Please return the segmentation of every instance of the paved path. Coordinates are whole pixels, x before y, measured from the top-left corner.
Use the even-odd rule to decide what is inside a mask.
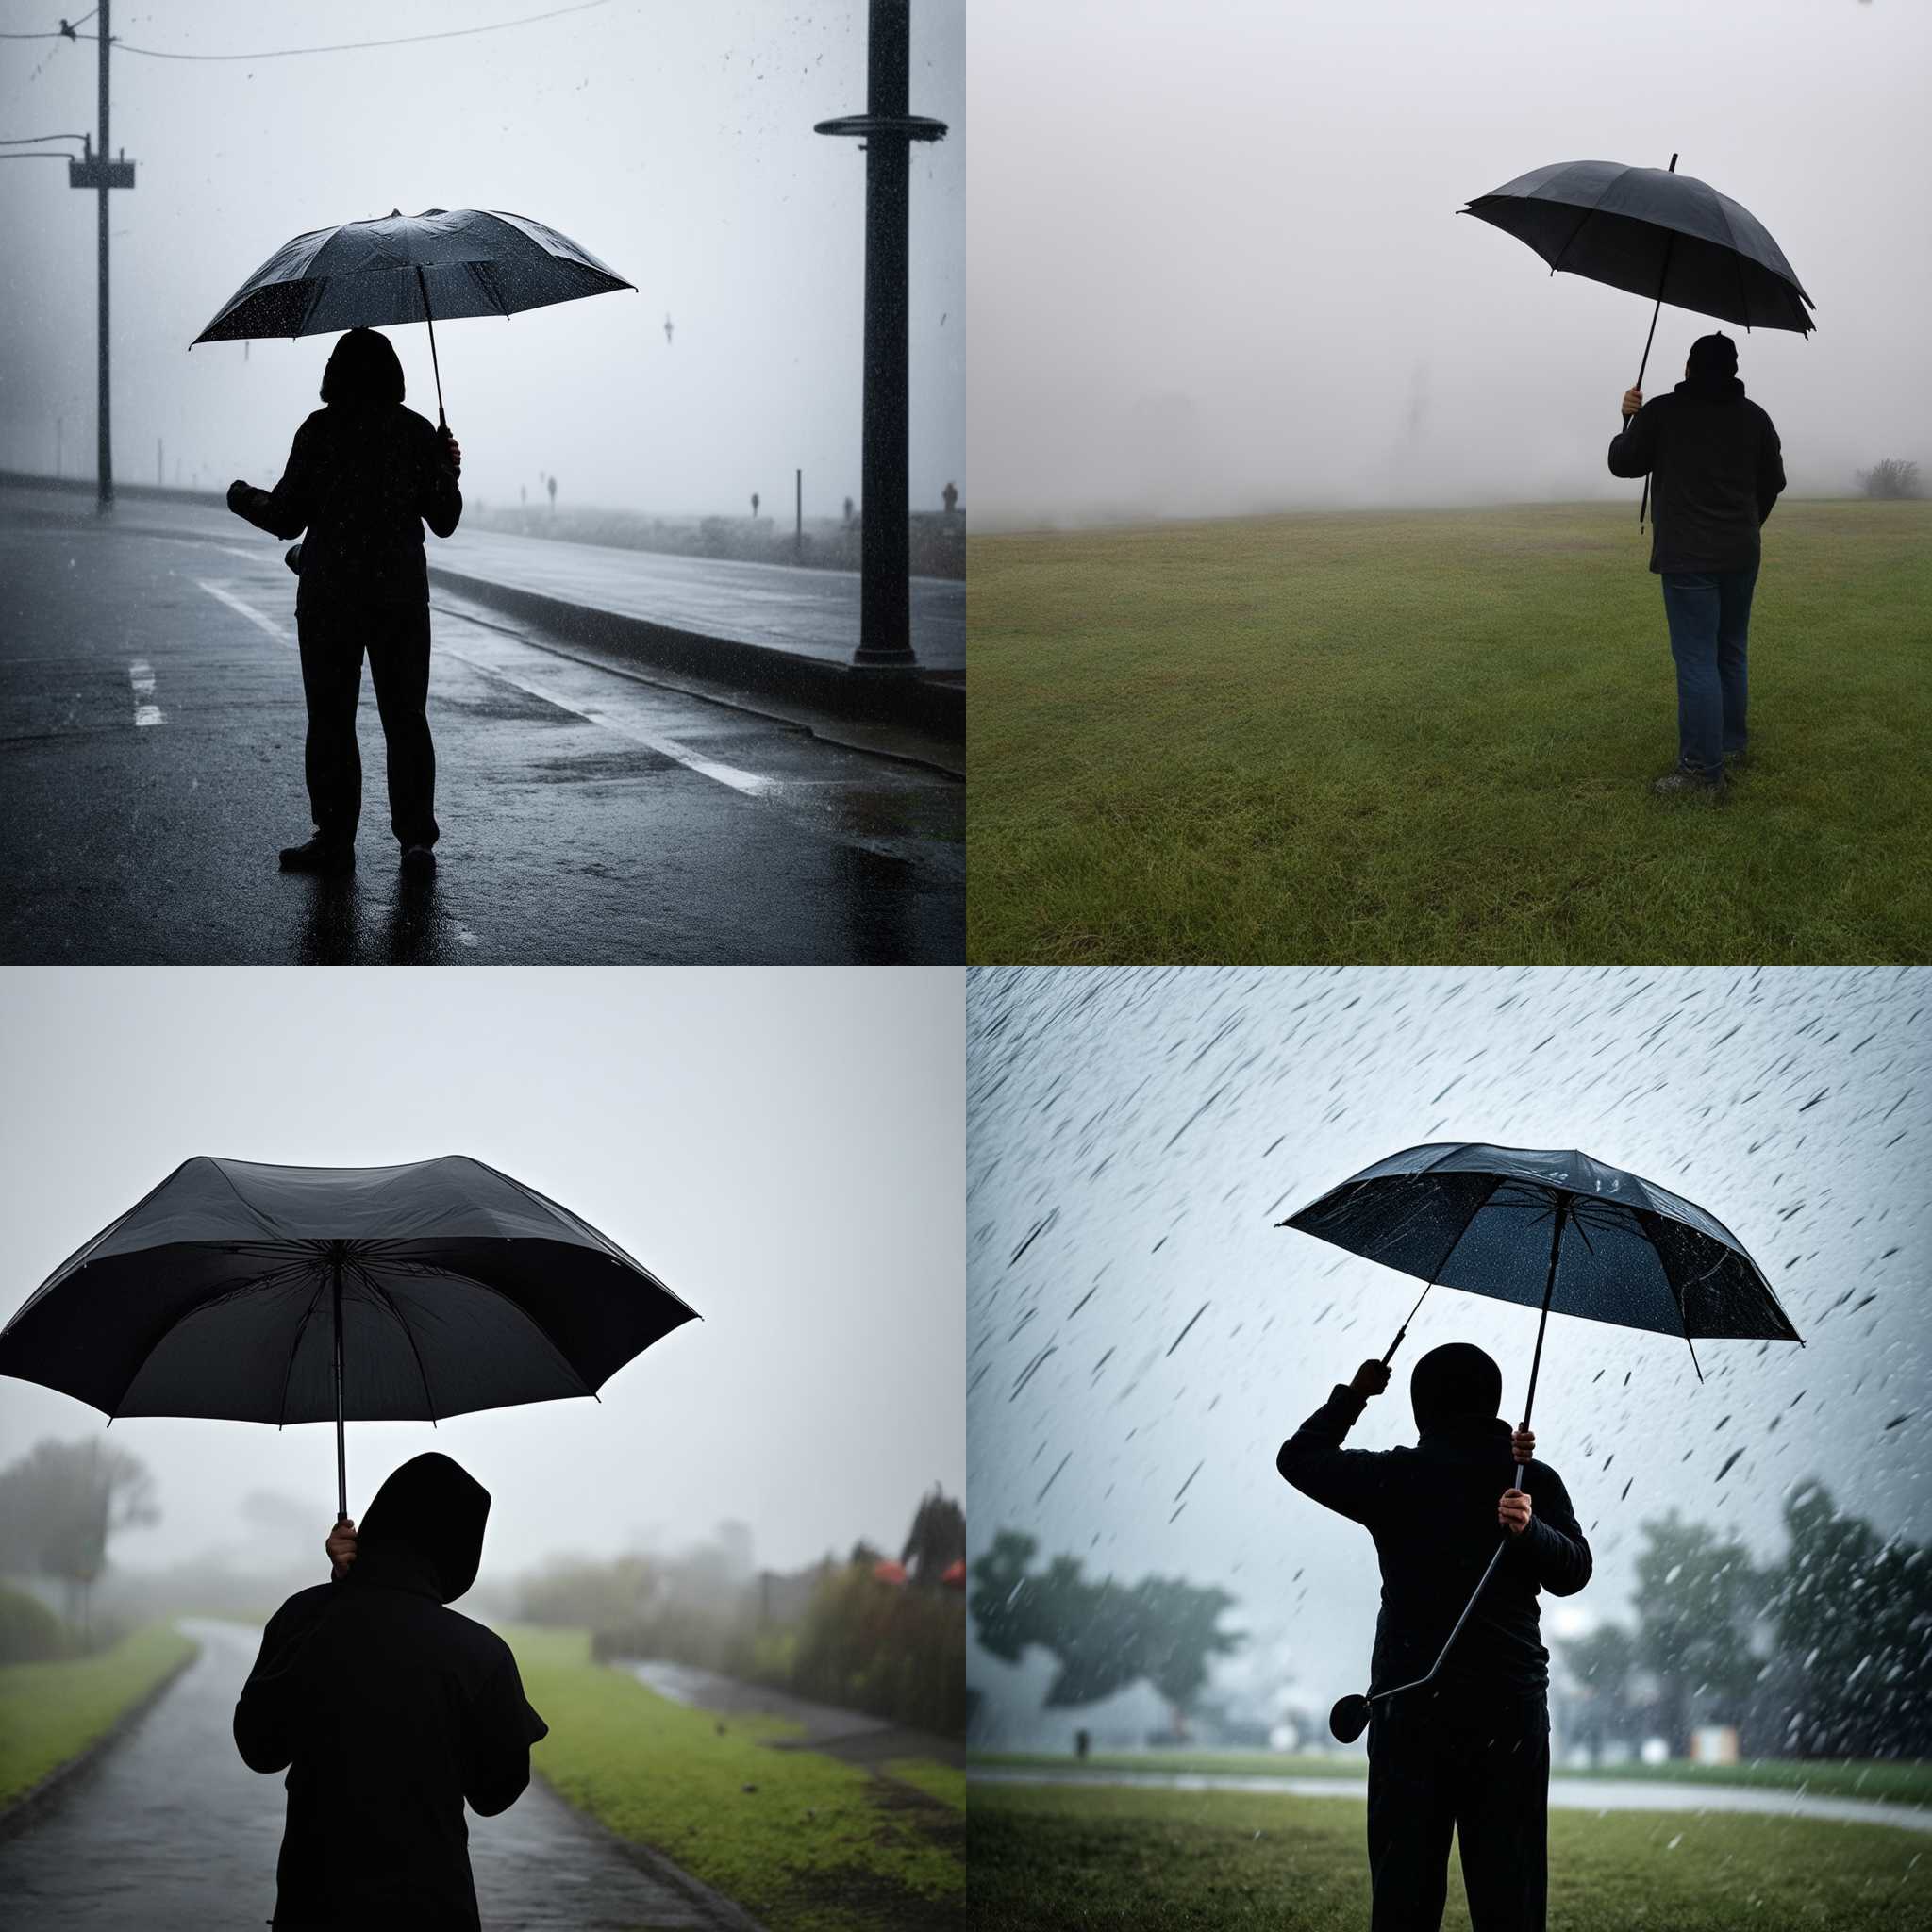
[[[1599,1811],[1623,1810],[1740,1812],[1890,1825],[1916,1832],[1932,1832],[1932,1809],[1899,1803],[1815,1795],[1777,1788],[1556,1777],[1550,1781],[1549,1803],[1554,1807]],[[1209,1773],[1195,1774],[1111,1771],[1038,1771],[996,1767],[974,1768],[968,1774],[970,1783],[1058,1784],[1146,1787],[1185,1791],[1231,1790],[1366,1802],[1366,1780]]]
[[[266,1924],[275,1902],[275,1872],[285,1805],[282,1779],[250,1773],[234,1748],[230,1727],[234,1703],[255,1655],[259,1632],[241,1625],[199,1620],[183,1623],[203,1651],[146,1716],[35,1822],[0,1842],[0,1891],[6,1923],[30,1932],[208,1932]],[[492,1820],[468,1815],[472,1863],[485,1932],[710,1932],[719,1923],[680,1892],[649,1877],[535,1782],[508,1811]]]
[[[617,1664],[672,1701],[722,1713],[747,1712],[769,1714],[801,1725],[803,1736],[774,1747],[815,1749],[876,1771],[893,1759],[924,1758],[961,1768],[965,1762],[964,1743],[871,1716],[816,1703],[697,1667],[673,1661],[623,1659]]]
[[[700,558],[460,528],[452,541],[430,543],[430,561],[472,576],[703,635],[716,636],[824,661],[849,664],[859,641],[859,579],[857,573]],[[910,584],[912,642],[924,669],[958,675],[965,667],[965,583],[958,580],[914,577]]]
[[[438,756],[439,873],[425,888],[402,886],[383,793],[385,761],[374,698],[366,690],[358,722],[364,766],[363,819],[354,878],[324,882],[278,874],[275,853],[310,828],[301,769],[305,717],[293,635],[293,577],[244,525],[199,507],[125,500],[108,521],[51,492],[0,491],[0,959],[11,963],[952,963],[963,958],[965,786],[957,776],[683,691],[574,652],[536,628],[435,593],[430,714]]]

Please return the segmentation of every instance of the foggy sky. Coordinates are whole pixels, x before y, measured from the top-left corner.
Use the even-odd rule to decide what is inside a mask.
[[[865,0],[783,7],[777,0],[619,0],[592,11],[497,33],[415,46],[253,62],[185,62],[113,55],[110,144],[137,161],[135,189],[111,194],[115,452],[123,480],[154,482],[158,436],[173,480],[275,482],[336,337],[187,347],[249,275],[294,234],[332,224],[436,207],[502,208],[541,218],[575,239],[638,288],[514,316],[453,322],[436,330],[448,417],[463,445],[465,491],[498,504],[541,500],[539,471],[559,476],[559,502],[746,515],[755,490],[766,515],[790,515],[797,466],[803,467],[806,515],[832,515],[859,492],[864,163],[858,142],[814,136],[812,123],[865,108]],[[0,289],[0,465],[52,472],[57,414],[65,412],[65,474],[94,474],[96,196],[73,191],[57,163],[0,161],[0,225],[8,243]],[[912,108],[949,123],[946,140],[912,149],[910,487],[913,504],[936,508],[948,479],[964,489],[964,91],[962,0],[919,0],[912,44]],[[260,50],[429,32],[543,10],[541,0],[481,8],[442,0],[341,0],[327,8],[205,0],[192,8],[117,6],[114,34],[134,45],[210,52]],[[0,42],[0,136],[94,129],[97,45]],[[426,331],[389,329],[404,361],[410,408],[436,418]],[[8,0],[8,30],[52,27],[56,14]]]
[[[958,971],[661,970],[408,974],[384,970],[13,970],[1,974],[0,1123],[1,1321],[66,1257],[193,1153],[278,1163],[375,1165],[467,1152],[562,1202],[651,1269],[701,1314],[614,1374],[596,1402],[561,1401],[424,1423],[350,1424],[347,1455],[352,1516],[396,1463],[434,1447],[458,1458],[493,1494],[483,1577],[493,1583],[550,1552],[686,1547],[729,1518],[750,1524],[758,1562],[787,1570],[866,1538],[897,1550],[924,1490],[963,1491],[961,991]],[[244,1497],[262,1490],[308,1500],[308,1535],[293,1523],[252,1552],[275,1565],[315,1556],[335,1513],[333,1424],[275,1429],[229,1422],[145,1417],[119,1422],[39,1385],[0,1377],[0,1464],[45,1436],[102,1440],[142,1457],[157,1477],[161,1524],[113,1539],[112,1561],[146,1569],[209,1553],[249,1568]]]
[[[1456,209],[1533,167],[1584,158],[1680,169],[1740,201],[1771,229],[1816,305],[1814,336],[1736,329],[1742,380],[1778,424],[1794,493],[1849,494],[1853,471],[1890,454],[1932,464],[1932,384],[1923,342],[1932,283],[1922,188],[1932,173],[1932,128],[1921,98],[1932,65],[1932,8],[1893,0],[1638,0],[1612,8],[1552,7],[1530,0],[1215,0],[975,1],[968,23],[973,94],[992,130],[970,161],[971,419],[977,525],[1324,505],[1630,497],[1605,469],[1621,393],[1637,376],[1652,305],[1545,266],[1525,245]],[[1643,387],[1657,395],[1680,378],[1689,343],[1719,324],[1666,307]]]
[[[1423,1284],[1275,1223],[1372,1162],[1413,1143],[1457,1140],[1580,1150],[1680,1191],[1724,1221],[1758,1262],[1807,1346],[1715,1341],[1699,1344],[1702,1385],[1682,1341],[1552,1315],[1533,1416],[1541,1457],[1561,1474],[1597,1560],[1582,1595],[1542,1603],[1545,1640],[1600,1618],[1626,1620],[1642,1521],[1671,1509],[1743,1540],[1761,1562],[1783,1554],[1782,1502],[1799,1479],[1822,1475],[1839,1505],[1914,1541],[1932,1538],[1932,1370],[1923,1291],[1932,1252],[1925,972],[1740,969],[1300,969],[979,972],[969,974],[968,1421],[974,1555],[1009,1527],[1129,1583],[1153,1571],[1227,1587],[1254,1641],[1225,1674],[1319,1709],[1366,1683],[1379,1578],[1367,1534],[1287,1488],[1274,1467],[1277,1446],[1365,1357],[1383,1356]],[[1374,1449],[1414,1442],[1407,1374],[1424,1352],[1450,1339],[1476,1341],[1503,1365],[1505,1413],[1519,1418],[1536,1331],[1536,1311],[1440,1289],[1428,1296],[1349,1446]],[[971,1674],[1007,1720],[1037,1704],[1053,1669],[1038,1653],[1019,1672],[974,1649]]]

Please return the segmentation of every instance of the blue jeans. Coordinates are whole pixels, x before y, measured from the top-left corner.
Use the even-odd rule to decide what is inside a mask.
[[[1687,769],[1713,777],[1722,772],[1724,756],[1741,753],[1746,746],[1746,656],[1749,618],[1757,568],[1712,574],[1663,573],[1662,591],[1677,679],[1680,762]]]

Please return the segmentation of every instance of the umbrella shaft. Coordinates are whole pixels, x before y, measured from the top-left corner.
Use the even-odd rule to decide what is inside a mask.
[[[333,1372],[336,1409],[336,1436],[339,1498],[338,1523],[347,1521],[346,1500],[345,1448],[342,1382],[341,1264],[338,1260],[333,1267],[332,1292],[333,1317]]]
[[[434,337],[433,323],[425,279],[420,263],[417,268],[420,291],[422,294],[432,356],[432,366],[435,378],[439,404],[439,428],[446,428],[440,381],[440,369]]]

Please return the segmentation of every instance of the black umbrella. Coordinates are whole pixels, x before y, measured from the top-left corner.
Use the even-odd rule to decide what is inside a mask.
[[[386,1168],[304,1168],[195,1157],[50,1274],[0,1333],[0,1373],[57,1389],[116,1417],[169,1415],[286,1424],[335,1418],[340,1518],[347,1518],[344,1419],[439,1419],[479,1409],[594,1394],[611,1374],[696,1313],[615,1243],[557,1203],[475,1159],[455,1156]]]
[[[1522,1426],[1529,1427],[1547,1316],[1553,1311],[1684,1338],[1696,1366],[1694,1338],[1801,1341],[1764,1276],[1737,1238],[1707,1211],[1665,1188],[1574,1151],[1521,1150],[1474,1143],[1432,1143],[1404,1150],[1362,1171],[1281,1223],[1419,1278],[1426,1285],[1382,1360],[1391,1361],[1422,1301],[1436,1284],[1541,1309]],[[1508,1543],[1507,1533],[1435,1663],[1423,1680],[1373,1693],[1376,1701],[1428,1683],[1440,1669]],[[1345,1742],[1357,1736],[1368,1719],[1370,1699],[1349,1697],[1336,1705],[1330,1725]]]
[[[309,335],[424,321],[428,325],[441,425],[442,404],[433,329],[433,312],[450,318],[498,316],[633,287],[569,237],[528,217],[498,211],[428,209],[420,215],[352,222],[298,235],[286,243],[244,282],[194,342]]]
[[[1520,176],[1460,208],[1529,244],[1556,272],[1568,272],[1654,299],[1653,318],[1635,386],[1641,390],[1660,307],[1665,303],[1751,329],[1762,326],[1808,334],[1815,325],[1806,311],[1814,306],[1770,232],[1747,208],[1697,178],[1677,174],[1675,154],[1666,171],[1596,160],[1552,164]]]

